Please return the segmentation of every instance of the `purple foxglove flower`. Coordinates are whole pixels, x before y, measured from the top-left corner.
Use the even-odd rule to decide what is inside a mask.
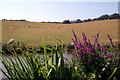
[[[83,34],[82,32],[83,44],[87,45],[88,43],[87,42],[87,38],[84,32]]]
[[[98,47],[99,48],[100,47],[100,43],[98,42],[99,32],[98,32],[95,37],[94,41],[94,45]]]
[[[102,48],[103,50],[103,52],[105,55],[107,50],[105,46],[103,46]]]
[[[100,43],[98,41],[96,42],[98,49],[100,47]]]
[[[75,43],[74,39],[72,39],[74,43],[74,46],[76,50],[76,54],[77,56],[79,52],[78,51],[79,47],[78,49],[76,42]]]
[[[103,56],[103,58],[108,58],[113,57],[113,54],[108,54],[110,55]]]
[[[87,37],[86,37],[85,33],[82,33],[83,41],[87,41]]]
[[[93,45],[91,44],[90,40],[88,40],[89,48],[91,48],[92,52],[94,52],[95,54],[95,49]]]
[[[94,41],[95,39],[95,43],[97,41],[99,36],[99,31],[96,35]]]
[[[92,48],[93,47],[89,39],[88,40],[88,44],[90,45],[87,46]]]
[[[74,31],[75,30],[72,30],[74,38],[75,38],[75,41],[78,41],[78,39]]]
[[[92,53],[92,49],[91,48],[87,48],[87,53]]]
[[[108,37],[111,45],[114,46],[112,40],[112,38],[107,34]]]

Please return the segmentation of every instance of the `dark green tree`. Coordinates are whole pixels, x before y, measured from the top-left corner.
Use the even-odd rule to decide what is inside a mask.
[[[76,18],[76,23],[81,23],[82,21],[83,20],[77,19]]]
[[[69,20],[65,20],[61,23],[66,24],[70,24],[70,21]]]
[[[109,15],[108,14],[104,14],[106,15],[103,15],[99,17],[98,16],[98,20],[104,20],[109,19]]]
[[[115,13],[111,15],[110,14],[110,19],[120,19],[120,14],[116,13]]]

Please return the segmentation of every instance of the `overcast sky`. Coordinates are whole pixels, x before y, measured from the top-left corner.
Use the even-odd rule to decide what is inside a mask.
[[[1,12],[0,19],[25,19],[29,21],[38,21],[36,22],[45,21],[61,21],[69,19],[69,20],[82,19],[93,18],[98,17],[104,14],[110,14],[117,13],[118,11],[118,1],[116,0],[109,0],[109,2],[107,2],[108,0],[101,1],[97,2],[92,1],[92,2],[86,0],[83,2],[79,2],[81,1],[75,0],[73,3],[73,0],[65,1],[54,1],[54,0],[50,2],[49,0],[40,1],[36,0],[2,0],[0,4],[0,10]]]

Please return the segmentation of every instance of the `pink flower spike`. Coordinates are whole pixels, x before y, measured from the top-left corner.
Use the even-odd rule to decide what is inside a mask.
[[[113,57],[113,54],[109,54],[109,55],[102,57],[104,58],[108,58]]]
[[[97,42],[99,35],[99,31],[95,36],[95,37],[94,41]]]
[[[112,46],[114,46],[112,40],[112,39],[107,33],[107,35]]]
[[[105,55],[107,51],[107,50],[105,46],[102,46],[103,52]]]
[[[87,37],[86,37],[85,33],[82,33],[83,39],[83,41],[87,41]]]

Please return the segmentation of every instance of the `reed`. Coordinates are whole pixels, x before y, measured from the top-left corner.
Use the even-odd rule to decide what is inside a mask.
[[[33,50],[33,53],[29,53],[29,48],[25,48],[28,49],[24,52],[20,49],[22,53],[22,57],[19,57],[19,56],[13,48],[13,50],[12,55],[13,53],[14,58],[13,60],[10,56],[8,59],[5,59],[4,56],[1,60],[6,70],[2,70],[1,68],[1,70],[8,79],[11,80],[15,79],[20,80],[24,80],[22,79],[29,80],[45,80],[60,79],[64,79],[71,80],[72,78],[72,73],[71,69],[72,70],[69,65],[71,64],[69,64],[70,62],[64,57],[63,56],[63,51],[64,45],[56,45],[56,47],[48,48],[45,46],[47,45],[43,45],[44,51],[44,56],[41,56],[35,53],[37,52]],[[46,50],[48,50],[48,49],[51,50],[51,53],[49,53],[49,56]]]

